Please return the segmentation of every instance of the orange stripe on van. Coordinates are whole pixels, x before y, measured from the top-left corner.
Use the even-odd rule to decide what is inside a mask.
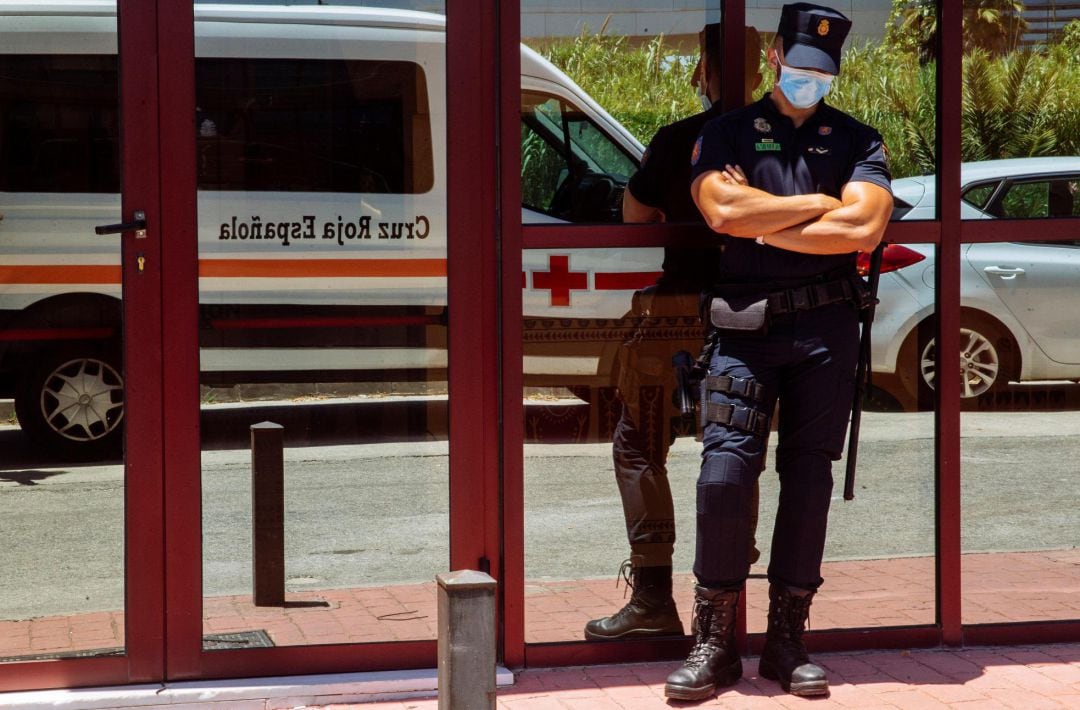
[[[290,260],[268,259],[204,259],[200,261],[199,277],[216,278],[301,278],[322,277],[326,278],[343,277],[445,277],[447,273],[447,259],[302,259]]]
[[[122,271],[119,265],[2,265],[0,269],[0,284],[120,284]]]

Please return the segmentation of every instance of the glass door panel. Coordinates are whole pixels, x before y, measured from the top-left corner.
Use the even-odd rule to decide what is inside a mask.
[[[196,4],[196,133],[198,196],[202,475],[203,649],[435,639],[436,632],[435,574],[449,568],[449,549],[444,16],[439,14],[330,5],[283,8],[254,4],[226,9]],[[250,426],[268,421],[283,427],[283,489],[264,496],[262,471],[253,472]],[[263,505],[279,506],[275,523],[265,527],[251,511]],[[267,538],[282,545],[265,556]]]
[[[0,663],[66,658],[125,654],[124,476],[125,372],[121,298],[121,236],[95,236],[94,226],[119,221],[121,210],[120,108],[115,6],[99,5],[84,10],[72,9],[66,14],[0,10],[0,516],[4,521],[4,544],[0,552]]]

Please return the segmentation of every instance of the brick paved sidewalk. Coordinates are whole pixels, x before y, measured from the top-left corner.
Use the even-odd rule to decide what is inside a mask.
[[[286,608],[254,607],[249,596],[208,597],[204,601],[205,634],[261,633],[276,646],[434,639],[437,635],[436,585],[432,582],[421,584],[289,593]],[[963,556],[964,594],[964,623],[1080,619],[1080,549],[1024,552],[969,554]],[[814,601],[810,626],[815,630],[932,624],[934,620],[934,559],[930,557],[826,562],[827,585]],[[526,642],[580,641],[585,623],[623,606],[627,592],[610,578],[584,580],[526,581]],[[0,620],[0,662],[24,656],[119,653],[124,640],[124,615],[120,612],[97,612],[19,620]],[[748,585],[748,631],[764,633],[767,602],[767,582],[753,578]],[[690,628],[693,580],[689,574],[678,575],[674,593],[686,628]]]
[[[783,693],[776,683],[758,677],[756,657],[744,662],[745,676],[740,682],[710,700],[693,703],[667,701],[663,696],[664,679],[679,664],[663,663],[527,670],[519,673],[514,686],[499,692],[498,707],[504,710],[642,710],[671,707],[698,707],[744,709],[839,708],[865,710],[880,709],[953,708],[957,710],[1080,708],[1080,643],[1042,646],[977,647],[955,650],[877,651],[853,653],[818,654],[814,657],[830,674],[831,694],[826,698],[799,698]],[[433,710],[438,707],[436,698],[351,705],[322,706],[328,710]]]

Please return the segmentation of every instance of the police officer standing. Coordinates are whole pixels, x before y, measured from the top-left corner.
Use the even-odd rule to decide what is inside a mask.
[[[855,272],[856,253],[872,251],[882,237],[892,209],[889,174],[880,133],[822,102],[840,68],[841,47],[852,23],[835,10],[806,3],[784,5],[776,39],[768,54],[769,67],[776,73],[776,87],[760,101],[712,120],[704,128],[693,151],[692,194],[708,225],[723,236],[722,287],[715,291],[709,308],[714,346],[702,388],[703,458],[697,489],[695,644],[685,664],[667,678],[666,696],[679,699],[702,699],[741,677],[742,669],[735,643],[735,612],[748,572],[747,546],[751,489],[760,472],[770,417],[779,398],[778,446],[774,463],[780,479],[780,496],[771,548],[768,629],[758,671],[796,696],[828,693],[826,673],[808,659],[802,637],[811,601],[822,580],[820,573],[832,485],[831,464],[841,456],[852,398],[859,337],[858,308],[865,305],[865,285]]]
[[[613,435],[614,468],[624,510],[631,556],[622,569],[634,591],[628,603],[613,615],[589,621],[584,629],[587,641],[637,636],[682,635],[684,631],[672,597],[672,559],[675,536],[673,505],[665,464],[672,436],[671,419],[678,416],[671,395],[677,383],[671,357],[681,349],[699,353],[701,328],[698,319],[701,293],[714,283],[719,247],[666,249],[662,276],[655,285],[636,293],[630,316],[641,323],[633,337],[619,349],[618,387],[622,410]],[[704,124],[723,113],[714,105],[720,98],[721,25],[709,23],[699,34],[701,56],[692,79],[705,111],[661,128],[650,143],[638,172],[631,178],[623,197],[623,222],[700,222],[704,221],[690,194],[691,151]],[[759,68],[761,47],[758,31],[747,27],[745,97],[747,104],[762,79]],[[661,329],[649,325],[672,317],[688,332],[677,339],[657,337]]]

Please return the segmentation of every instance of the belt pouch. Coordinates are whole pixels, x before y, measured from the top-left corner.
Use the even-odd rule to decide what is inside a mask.
[[[713,327],[722,333],[729,334],[762,335],[767,334],[769,319],[767,294],[744,295],[746,296],[727,296],[713,295],[710,304],[710,321]]]

